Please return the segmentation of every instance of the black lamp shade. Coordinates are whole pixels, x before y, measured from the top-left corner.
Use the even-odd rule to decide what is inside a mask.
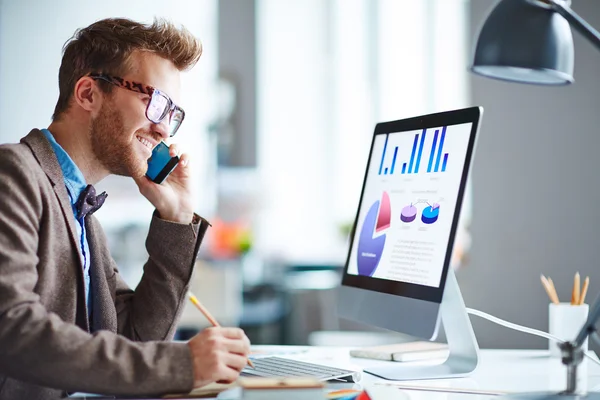
[[[476,47],[472,72],[492,78],[516,82],[549,85],[558,85],[569,84],[573,82],[574,49],[571,29],[566,19],[550,9],[532,4],[525,0],[502,0],[494,9],[482,27]]]

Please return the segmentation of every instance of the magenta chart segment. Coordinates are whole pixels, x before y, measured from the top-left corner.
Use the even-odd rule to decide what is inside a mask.
[[[381,202],[379,209],[375,231],[376,232],[380,232],[390,227],[391,223],[391,207],[389,195],[385,192],[383,192]]]
[[[426,172],[430,173],[445,172],[448,165],[449,154],[443,152],[447,126],[445,126],[440,129],[435,129],[431,144]],[[409,160],[402,163],[400,174],[419,174],[423,152],[427,136],[427,129],[423,129],[421,133],[415,133]],[[393,134],[386,134],[378,175],[393,175],[396,171],[397,159],[399,150],[399,146],[394,146],[393,153],[388,147],[389,136]],[[391,154],[391,163],[386,159],[387,153]]]
[[[413,203],[402,208],[400,216],[401,221],[405,223],[410,223],[416,220],[416,218],[418,211],[416,205],[421,204],[427,204],[427,207],[422,211],[421,216],[421,221],[426,224],[431,224],[435,223],[438,219],[440,210],[440,204],[436,203],[430,204],[429,202],[420,200],[419,202]]]

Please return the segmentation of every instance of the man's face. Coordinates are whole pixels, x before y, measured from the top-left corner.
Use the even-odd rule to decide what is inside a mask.
[[[92,120],[90,129],[92,149],[96,157],[111,174],[135,177],[140,177],[144,175],[147,169],[147,160],[151,155],[153,148],[159,141],[168,137],[168,117],[159,124],[154,124],[146,118],[145,112],[149,99],[148,95],[135,92],[114,86],[110,94],[105,95],[100,112]],[[122,78],[151,86],[165,93],[178,105],[180,97],[180,73],[171,62],[153,54],[145,53],[135,53],[131,58],[130,62],[131,68]]]

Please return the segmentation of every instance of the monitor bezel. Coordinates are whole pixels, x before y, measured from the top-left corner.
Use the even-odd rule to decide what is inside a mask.
[[[342,278],[342,285],[346,286],[433,302],[441,303],[442,299],[453,248],[469,172],[471,166],[479,124],[483,109],[479,107],[470,107],[462,109],[436,113],[376,124],[370,148],[358,206],[350,236],[348,252]],[[361,208],[363,204],[364,193],[376,137],[385,134],[419,130],[447,126],[464,124],[471,123],[471,130],[455,208],[440,281],[439,287],[435,287],[357,275],[348,274],[348,269],[355,240],[356,231]]]

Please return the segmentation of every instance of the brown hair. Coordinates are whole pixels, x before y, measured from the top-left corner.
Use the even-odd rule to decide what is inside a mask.
[[[68,40],[63,49],[63,55],[59,72],[59,97],[52,117],[54,121],[67,110],[77,81],[83,76],[91,72],[111,73],[117,75],[126,73],[128,69],[128,62],[131,55],[134,51],[141,51],[150,52],[169,60],[181,71],[187,70],[196,64],[202,54],[202,44],[184,27],[178,28],[172,23],[162,19],[155,19],[151,25],[145,25],[128,19],[118,18],[108,18],[96,22],[85,28],[77,30],[72,38]],[[113,87],[107,84],[101,86],[104,91],[109,92]]]

